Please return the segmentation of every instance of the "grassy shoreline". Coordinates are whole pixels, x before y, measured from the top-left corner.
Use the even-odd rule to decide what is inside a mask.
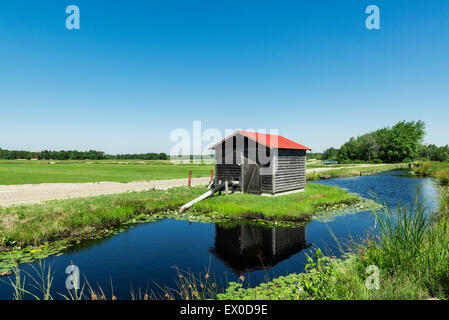
[[[331,170],[320,172],[307,173],[307,180],[311,181],[323,179],[350,177],[369,175],[384,171],[389,171],[397,169],[404,169],[408,168],[408,164],[404,163],[400,163],[396,164],[389,164],[377,165],[362,167],[354,167],[338,169]]]
[[[43,204],[0,208],[0,270],[11,266],[11,261],[6,262],[1,260],[17,258],[20,262],[28,262],[36,258],[42,258],[59,252],[69,245],[86,239],[103,237],[122,229],[125,224],[154,221],[166,218],[185,219],[201,222],[220,222],[241,219],[251,219],[266,223],[274,223],[280,226],[307,221],[315,214],[343,209],[349,210],[353,205],[357,211],[362,203],[365,209],[373,204],[371,200],[363,199],[342,189],[335,187],[313,184],[308,184],[305,192],[277,197],[264,197],[246,194],[232,194],[228,196],[215,196],[195,205],[192,210],[183,215],[176,213],[179,207],[206,191],[206,187],[183,187],[164,190],[152,190],[111,195],[50,201]]]

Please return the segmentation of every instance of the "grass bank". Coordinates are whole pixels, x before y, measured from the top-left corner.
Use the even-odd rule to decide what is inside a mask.
[[[443,185],[448,186],[449,184],[449,162],[432,162],[418,162],[416,166],[413,170],[414,174],[425,176],[429,176],[435,178],[440,181]]]
[[[215,196],[205,201],[197,203],[194,209],[206,212],[219,212],[234,217],[260,217],[265,219],[302,221],[307,220],[314,214],[330,208],[336,209],[341,207],[350,206],[360,203],[361,198],[354,194],[350,194],[345,190],[335,187],[329,188],[323,185],[309,183],[303,192],[274,197],[260,196],[239,193],[228,196]]]
[[[352,167],[317,172],[307,173],[307,180],[314,180],[325,179],[338,178],[360,176],[373,174],[378,172],[387,171],[398,169],[403,169],[408,168],[408,164],[400,163],[396,164],[386,164],[380,165],[364,166],[354,167],[354,165],[349,165]]]
[[[2,250],[14,247],[31,245],[35,246],[54,241],[67,238],[82,238],[99,230],[116,226],[128,221],[142,214],[151,215],[178,209],[182,205],[193,199],[206,191],[205,187],[182,187],[166,190],[153,190],[101,196],[52,201],[42,204],[0,208],[0,237]],[[193,212],[202,213],[209,213],[214,212],[230,218],[264,218],[272,220],[282,220],[303,221],[309,219],[312,214],[341,206],[350,206],[364,200],[357,196],[349,193],[339,188],[314,184],[308,184],[305,192],[277,197],[266,197],[244,194],[234,194],[227,196],[215,196],[197,204],[193,208]]]

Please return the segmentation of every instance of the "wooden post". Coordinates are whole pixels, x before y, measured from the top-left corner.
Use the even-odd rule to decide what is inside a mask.
[[[191,187],[191,181],[192,171],[189,171],[188,182],[188,186]]]
[[[211,183],[213,180],[213,176],[214,170],[211,170],[210,181]]]
[[[226,179],[225,184],[225,194],[227,197],[229,190],[228,182]]]
[[[275,154],[273,154],[272,157],[272,194],[274,195],[276,192],[276,163],[277,159]]]

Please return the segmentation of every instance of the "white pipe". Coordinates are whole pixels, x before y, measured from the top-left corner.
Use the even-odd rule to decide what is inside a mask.
[[[193,206],[194,204],[207,198],[225,187],[224,184],[220,184],[222,185],[218,185],[212,188],[208,191],[202,195],[193,200],[188,203],[184,205],[180,208],[179,213],[181,214],[186,210]],[[237,181],[231,181],[231,185],[234,186],[236,186],[240,183]]]
[[[194,204],[207,198],[213,194],[214,192],[215,194],[214,190],[210,190],[208,191],[199,197],[182,206],[179,211],[180,215],[181,214],[187,209],[194,205]]]

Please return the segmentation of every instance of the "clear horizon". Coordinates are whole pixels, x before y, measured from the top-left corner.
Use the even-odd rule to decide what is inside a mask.
[[[280,135],[312,148],[313,153],[332,147],[338,147],[350,138],[405,120],[423,120],[426,124],[425,144],[447,145],[449,110],[449,1],[352,1],[348,2],[322,1],[250,1],[242,2],[178,1],[164,2],[142,1],[79,1],[67,2],[46,1],[38,2],[16,1],[0,4],[0,93],[1,129],[0,148],[14,150],[100,150],[110,154],[161,152],[169,153],[173,144],[169,135],[178,127],[192,132],[192,121],[201,120],[203,130],[214,128],[225,134],[225,129],[278,129]],[[66,30],[66,6],[72,4],[80,7],[80,30]],[[367,30],[365,8],[372,3],[380,8],[380,30]]]

